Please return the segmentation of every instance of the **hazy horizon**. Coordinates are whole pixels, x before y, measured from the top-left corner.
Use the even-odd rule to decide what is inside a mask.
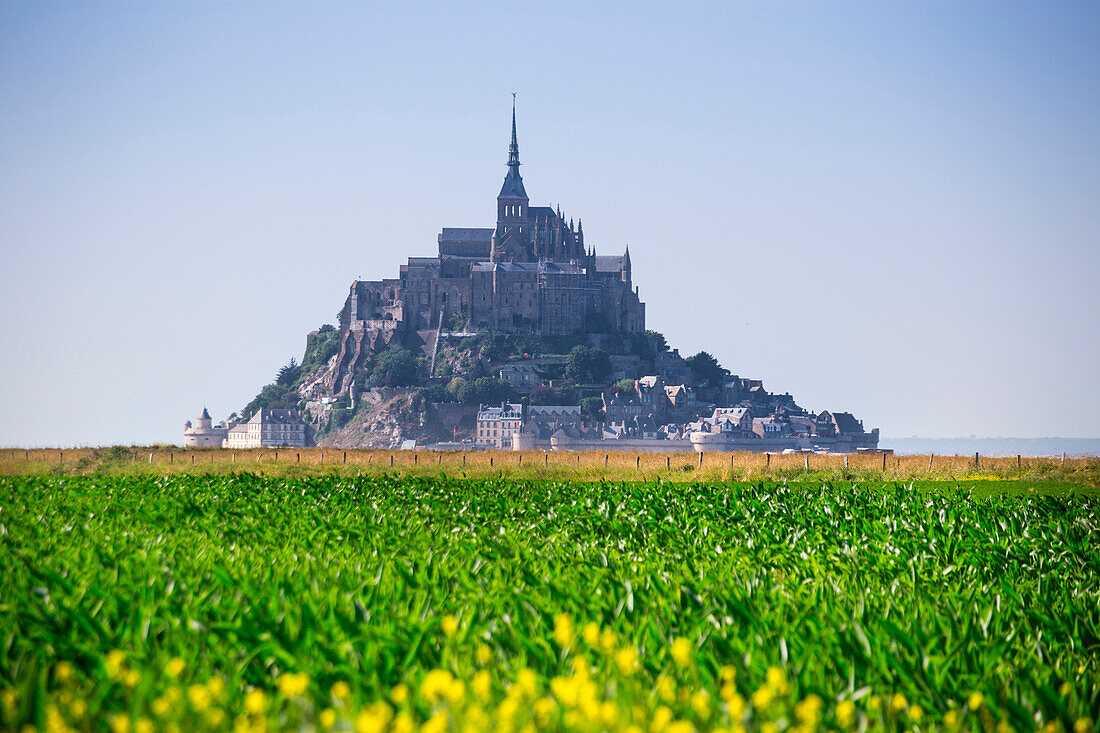
[[[394,277],[407,256],[432,256],[442,227],[492,226],[507,154],[512,92],[517,92],[522,173],[533,205],[559,204],[603,255],[629,248],[648,323],[685,355],[707,349],[727,368],[811,409],[848,411],[885,436],[1100,437],[1100,82],[1100,7],[1089,3],[794,3],[588,4],[364,7],[356,4],[60,3],[0,5],[0,332],[0,446],[181,443],[183,424],[206,406],[218,420],[243,407],[291,356],[300,360],[308,331],[334,321],[353,280]]]

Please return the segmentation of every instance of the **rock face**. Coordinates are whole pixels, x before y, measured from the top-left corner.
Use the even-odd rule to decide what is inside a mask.
[[[473,425],[476,406],[449,404],[438,405],[426,402],[420,393],[411,390],[394,395],[358,412],[348,424],[320,439],[317,445],[347,448],[390,448],[398,446],[403,440],[415,440],[421,445],[471,436],[469,425]]]

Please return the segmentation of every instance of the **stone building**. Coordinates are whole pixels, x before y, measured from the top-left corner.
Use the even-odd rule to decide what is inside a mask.
[[[306,427],[296,410],[286,409],[260,409],[246,422],[236,425],[228,430],[223,447],[243,449],[266,447],[305,447],[307,443]]]
[[[442,228],[436,257],[411,257],[395,279],[353,282],[341,316],[340,347],[330,388],[335,395],[347,390],[370,351],[394,343],[416,349],[432,344],[439,331],[492,331],[545,335],[564,335],[580,333],[642,333],[645,329],[645,307],[632,283],[629,248],[621,255],[597,255],[596,248],[586,243],[582,222],[567,218],[559,207],[531,206],[519,169],[520,164],[514,105],[508,170],[496,202],[496,226],[489,228]]]
[[[195,425],[189,420],[185,422],[184,431],[184,447],[206,447],[221,448],[231,425],[223,423],[214,426],[208,410],[204,407]]]

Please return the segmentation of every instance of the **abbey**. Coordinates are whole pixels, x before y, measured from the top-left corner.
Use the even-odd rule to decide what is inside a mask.
[[[391,343],[419,349],[434,341],[440,331],[491,331],[548,335],[562,335],[587,332],[638,333],[645,330],[645,307],[631,281],[629,248],[622,255],[599,256],[595,247],[586,245],[582,224],[566,218],[558,208],[530,205],[521,175],[514,103],[506,177],[497,199],[497,222],[493,228],[443,228],[438,238],[438,254],[434,257],[411,257],[395,279],[354,282],[341,314],[341,336],[332,389],[335,394],[347,389],[368,353]]]

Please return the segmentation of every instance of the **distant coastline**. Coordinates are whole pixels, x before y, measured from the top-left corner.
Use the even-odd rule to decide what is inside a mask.
[[[946,455],[979,453],[991,456],[1021,455],[1034,456],[1059,456],[1064,452],[1069,456],[1100,456],[1100,438],[1070,438],[1052,437],[1030,438],[997,437],[981,438],[932,438],[914,437],[898,438],[882,437],[880,448],[892,449],[898,454],[927,454],[932,453]]]

